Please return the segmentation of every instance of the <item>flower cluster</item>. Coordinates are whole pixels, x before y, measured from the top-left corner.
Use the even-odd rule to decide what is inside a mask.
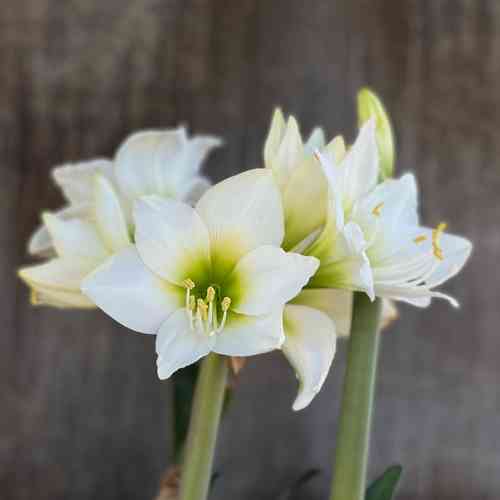
[[[98,160],[55,168],[53,175],[69,204],[59,212],[43,214],[43,226],[33,235],[28,248],[33,254],[49,258],[43,263],[21,269],[19,275],[31,287],[33,302],[60,307],[98,307],[125,326],[138,332],[156,335],[158,375],[163,379],[212,352],[230,356],[251,356],[280,348],[296,372],[301,386],[293,407],[296,411],[307,406],[324,383],[334,357],[337,337],[349,336],[353,292],[364,292],[370,297],[404,301],[425,308],[434,296],[444,298],[457,305],[454,299],[434,289],[461,270],[473,247],[466,239],[448,234],[443,222],[433,229],[420,226],[417,207],[417,186],[413,174],[391,179],[392,136],[382,109],[365,115],[358,137],[349,148],[340,135],[329,142],[319,127],[304,141],[294,116],[287,119],[276,109],[264,147],[263,167],[243,172],[212,186],[199,173],[200,165],[213,148],[222,142],[210,136],[187,137],[184,129],[136,133],[124,142],[113,160]]]

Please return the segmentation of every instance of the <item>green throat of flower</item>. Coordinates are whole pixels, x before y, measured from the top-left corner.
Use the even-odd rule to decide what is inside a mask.
[[[192,330],[210,336],[220,333],[224,329],[227,319],[228,312],[231,304],[231,298],[227,296],[222,296],[220,289],[217,285],[211,285],[203,289],[203,287],[197,287],[193,280],[189,278],[182,281],[186,290],[185,307]]]

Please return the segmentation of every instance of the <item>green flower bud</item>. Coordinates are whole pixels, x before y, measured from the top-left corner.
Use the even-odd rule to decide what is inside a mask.
[[[389,117],[381,101],[375,93],[368,88],[364,88],[359,91],[357,99],[358,117],[359,127],[372,117],[375,117],[376,123],[376,138],[379,151],[380,165],[380,176],[382,180],[392,177],[394,173],[395,153],[393,132]]]

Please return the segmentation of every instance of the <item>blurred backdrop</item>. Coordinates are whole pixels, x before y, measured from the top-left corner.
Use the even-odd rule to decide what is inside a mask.
[[[497,500],[500,493],[499,292],[500,147],[500,3],[496,0],[140,0],[2,0],[0,7],[0,287],[0,498],[7,500],[150,499],[155,495],[161,473],[171,460],[170,386],[156,378],[153,338],[127,332],[100,312],[66,312],[30,307],[26,288],[16,279],[15,268],[30,261],[24,247],[44,208],[56,209],[63,200],[47,175],[54,164],[112,154],[125,135],[137,129],[188,124],[192,132],[219,134],[227,145],[211,157],[205,171],[214,181],[260,163],[263,141],[275,104],[297,115],[305,132],[319,123],[332,135],[343,131],[351,141],[355,133],[355,93],[367,83],[381,95],[394,121],[398,146],[398,171],[415,170],[422,188],[422,213],[428,225],[447,220],[451,231],[466,235],[476,243],[475,252],[465,271],[446,288],[463,303],[458,312],[438,301],[425,311],[401,306],[401,319],[384,334],[371,458],[370,478],[390,464],[401,463],[405,469],[399,500]],[[322,472],[296,492],[294,498],[321,500],[327,495],[345,353],[342,345],[325,387],[309,409],[296,414],[289,409],[297,387],[290,368],[279,353],[253,358],[242,373],[234,401],[223,423],[216,466],[221,475],[212,494],[217,499],[276,499],[303,472],[318,467]]]

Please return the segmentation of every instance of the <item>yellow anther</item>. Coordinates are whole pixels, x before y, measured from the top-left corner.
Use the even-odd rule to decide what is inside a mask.
[[[195,283],[190,279],[188,278],[182,281],[183,285],[186,289],[191,290],[194,288],[195,288]]]
[[[419,244],[427,240],[427,236],[425,235],[420,235],[415,238],[414,241],[417,244]]]
[[[206,302],[209,303],[213,302],[213,301],[215,298],[215,289],[211,286],[207,288],[206,298]]]
[[[442,249],[440,245],[440,239],[447,227],[447,223],[440,223],[432,232],[432,244],[434,256],[439,260],[443,260],[444,257]]]
[[[223,312],[227,312],[231,304],[231,299],[228,297],[224,297],[221,303],[221,307]]]
[[[380,217],[380,212],[383,206],[384,206],[384,202],[381,202],[373,208],[372,213],[374,215],[378,217],[379,215]]]
[[[201,316],[202,320],[205,321],[208,319],[208,307],[205,302],[201,299],[198,299],[197,302],[197,306]]]

